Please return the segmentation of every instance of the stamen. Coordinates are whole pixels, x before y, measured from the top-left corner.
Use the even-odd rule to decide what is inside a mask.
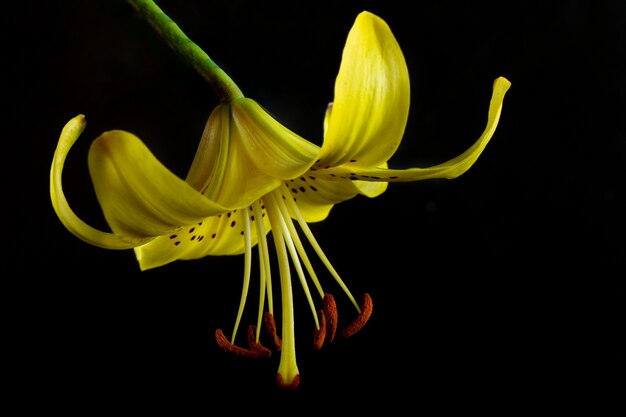
[[[282,342],[277,333],[274,316],[269,312],[265,312],[263,316],[264,325],[267,332],[272,340],[274,347],[276,351],[280,351],[282,346]]]
[[[320,296],[323,297],[324,293],[320,282],[300,239],[293,222],[288,207],[285,205],[281,205],[281,210],[284,217],[290,233],[299,254]],[[290,193],[288,187],[286,187],[286,191],[289,195],[286,200],[292,199],[293,200],[288,202],[291,203],[291,210],[298,209],[293,203],[294,197]]]
[[[287,199],[286,203],[291,212],[295,214],[298,222],[302,230],[305,234],[311,245],[323,263],[336,281],[355,307],[360,313],[359,307],[351,293],[323,251],[321,247],[313,235],[313,234],[293,199]]]
[[[342,330],[341,335],[343,338],[347,338],[353,335],[357,332],[366,324],[370,317],[372,312],[373,307],[373,303],[371,298],[368,293],[364,293],[363,302],[361,306],[361,310],[357,317],[345,328]]]
[[[253,325],[249,325],[248,330],[247,337],[249,346],[252,351],[259,353],[260,357],[271,357],[271,350],[265,347],[258,342],[257,342],[255,334],[256,332],[256,326]]]
[[[314,336],[314,349],[319,351],[322,347],[326,336],[326,321],[325,316],[323,310],[318,310],[319,322],[319,328],[315,329]]]
[[[236,335],[243,313],[246,302],[249,287],[251,271],[251,233],[250,228],[249,211],[245,207],[243,216],[244,222],[244,232],[245,230],[244,239],[245,250],[244,261],[244,273],[241,297],[239,306],[231,339],[231,344],[234,344]]]
[[[287,208],[284,204],[284,200],[277,198],[276,192],[270,195],[277,209],[278,218],[276,219],[282,230],[282,236],[292,260],[293,265],[295,269],[308,302],[317,328],[319,327],[318,321],[314,304],[306,279],[294,241],[294,240],[299,241],[299,238],[295,229],[291,218],[289,215]],[[305,254],[305,259],[308,261]]]
[[[254,215],[258,220],[255,223],[258,246],[260,277],[260,285],[256,340],[258,343],[260,336],[260,331],[264,308],[266,295],[268,300],[268,307],[270,314],[273,314],[273,306],[271,284],[271,272],[269,256],[269,252],[266,234],[260,201],[254,201],[252,208]]]
[[[227,339],[222,330],[218,328],[215,332],[215,336],[217,343],[218,347],[227,352],[243,357],[250,358],[254,359],[264,357],[261,350],[257,350],[247,349],[237,346],[233,344]]]
[[[324,314],[328,329],[327,332],[329,336],[329,342],[333,342],[336,334],[338,319],[338,315],[337,310],[336,303],[332,294],[327,294],[324,295],[323,303],[324,305]]]

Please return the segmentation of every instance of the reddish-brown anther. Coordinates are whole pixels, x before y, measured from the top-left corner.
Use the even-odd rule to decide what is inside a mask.
[[[270,312],[265,312],[263,318],[265,328],[267,332],[272,340],[274,347],[276,351],[280,351],[282,346],[282,342],[280,338],[277,333],[274,316]]]
[[[319,325],[319,329],[315,329],[314,336],[314,349],[319,351],[322,347],[326,336],[326,321],[325,316],[323,310],[318,310]]]
[[[336,334],[338,317],[337,308],[335,300],[332,294],[326,293],[323,298],[324,310],[324,315],[326,319],[327,329],[327,334],[329,342],[333,342]]]
[[[343,338],[347,338],[353,335],[357,332],[366,324],[370,317],[372,312],[373,307],[373,303],[371,298],[368,293],[364,293],[363,302],[360,307],[361,311],[357,317],[345,328],[341,331],[341,335]]]
[[[216,341],[218,346],[223,350],[227,352],[235,354],[235,355],[250,358],[258,358],[266,356],[261,350],[246,349],[235,345],[230,342],[224,335],[222,330],[218,328],[215,332]]]
[[[265,347],[256,341],[256,326],[252,325],[249,325],[247,335],[248,343],[252,351],[258,352],[260,357],[271,357],[271,350]]]

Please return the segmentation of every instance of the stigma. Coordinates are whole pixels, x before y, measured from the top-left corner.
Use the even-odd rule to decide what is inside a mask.
[[[300,376],[296,360],[296,342],[293,285],[297,279],[308,302],[314,326],[313,339],[313,348],[318,351],[327,343],[332,343],[338,333],[342,338],[351,337],[365,325],[372,314],[373,304],[370,295],[365,293],[360,304],[356,300],[322,250],[305,220],[289,187],[285,184],[262,197],[244,210],[244,276],[240,303],[231,337],[227,338],[221,329],[215,329],[216,344],[225,351],[239,356],[256,359],[270,357],[273,352],[280,352],[280,358],[276,379],[278,385],[284,389],[296,389],[300,382]],[[304,246],[301,235],[308,241],[308,246],[317,256],[327,271],[357,311],[355,317],[338,332],[339,320],[338,310],[334,295],[325,291]],[[247,348],[235,342],[246,303],[250,283],[252,264],[253,235],[257,236],[259,291],[259,298],[256,324],[250,324],[247,329]],[[272,233],[273,249],[278,267],[278,279],[280,286],[280,333],[276,324],[272,286],[272,276],[268,232],[263,221],[253,221],[261,218],[267,214]],[[261,329],[264,334],[263,340],[269,341],[264,345],[261,341]],[[313,291],[308,284],[313,284]]]

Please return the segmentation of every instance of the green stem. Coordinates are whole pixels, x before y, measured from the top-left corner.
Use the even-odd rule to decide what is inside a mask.
[[[171,48],[198,71],[203,78],[209,83],[222,102],[228,102],[243,95],[240,89],[234,82],[200,47],[190,40],[174,21],[170,18],[151,0],[126,0],[153,28],[162,38],[167,44]]]

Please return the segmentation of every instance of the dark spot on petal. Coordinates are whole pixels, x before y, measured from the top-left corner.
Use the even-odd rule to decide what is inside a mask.
[[[255,216],[253,214],[251,217],[251,221],[254,221],[255,220]]]
[[[195,240],[196,236],[197,235],[193,235],[190,239],[191,241]]]
[[[175,246],[177,246],[182,242],[179,241],[177,241],[173,244],[175,244]]]
[[[236,221],[232,221],[230,225],[232,227],[234,227],[236,223]]]
[[[216,233],[213,233],[211,237],[214,239],[216,238]]]
[[[195,229],[195,227],[191,227],[193,228],[190,228],[189,233],[193,233]]]
[[[202,241],[204,237],[205,236],[201,235],[198,237],[198,241]]]
[[[313,180],[317,179],[313,176],[310,176],[308,177],[312,180]]]
[[[230,218],[232,214],[231,212],[228,212],[227,215],[228,218]]]
[[[168,238],[173,239],[177,237],[177,235],[175,234],[172,235]]]
[[[305,188],[301,186],[300,188],[299,186],[299,190],[302,192],[305,192]]]
[[[295,193],[299,192],[294,188],[293,188],[290,190],[294,193]]]
[[[311,190],[315,191],[316,193],[317,191],[317,189],[315,187],[311,186],[310,185]]]
[[[349,162],[353,163],[357,161],[356,159],[351,159]]]

